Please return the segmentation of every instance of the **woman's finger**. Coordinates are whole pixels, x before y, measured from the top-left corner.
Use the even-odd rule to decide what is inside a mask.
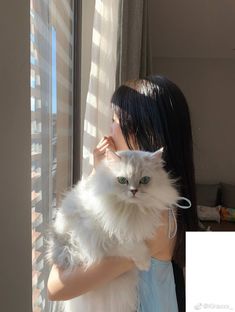
[[[104,143],[104,140],[106,140],[106,137],[103,137],[99,142],[97,145],[97,149],[98,148]]]
[[[107,137],[107,140],[106,140],[110,145],[112,147],[116,150],[114,141],[112,137],[113,136],[111,136]]]
[[[112,137],[110,136],[104,136],[99,142],[95,149],[93,150],[94,164],[95,169],[99,163],[104,159],[106,150],[109,149],[116,151],[116,148]]]
[[[107,144],[102,145],[102,147],[96,148],[94,149],[93,154],[97,156],[103,155],[105,154],[105,150],[108,148],[110,148],[110,147],[109,143],[105,143]]]
[[[103,137],[99,143],[98,144],[96,148],[99,149],[103,149],[103,148],[106,144],[110,144],[111,147],[114,147],[115,146],[113,141],[111,137]]]
[[[105,153],[105,152],[107,148],[111,149],[111,145],[108,143],[104,145],[100,150],[100,152]]]
[[[97,147],[99,147],[105,143],[105,142],[110,140],[110,138],[106,136],[104,136],[99,142],[97,145]]]

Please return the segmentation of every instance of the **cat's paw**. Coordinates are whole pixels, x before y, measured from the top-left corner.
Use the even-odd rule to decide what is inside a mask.
[[[151,258],[147,259],[139,260],[134,260],[136,265],[139,270],[144,271],[148,271],[150,268],[151,262]]]
[[[151,257],[149,253],[149,251],[145,243],[141,243],[140,245],[139,243],[137,248],[135,248],[135,252],[133,252],[132,257],[137,267],[141,270],[148,271],[150,267],[151,263]]]
[[[126,243],[122,245],[116,246],[112,253],[108,254],[111,255],[117,255],[122,257],[126,257],[132,259],[135,263],[138,269],[147,271],[150,267],[151,261],[151,257],[149,251],[149,250],[146,245],[142,242],[138,243],[134,242],[136,243],[130,242],[132,243]]]

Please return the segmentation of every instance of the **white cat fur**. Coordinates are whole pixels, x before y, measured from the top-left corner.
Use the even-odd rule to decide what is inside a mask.
[[[156,232],[157,227],[162,224],[161,215],[162,211],[167,210],[175,205],[179,196],[170,178],[163,168],[162,149],[154,153],[139,151],[125,151],[117,152],[107,151],[107,157],[97,169],[96,173],[81,181],[68,193],[59,209],[54,223],[47,257],[51,262],[68,269],[72,269],[76,265],[81,264],[87,268],[92,264],[108,256],[119,256],[132,258],[140,270],[148,270],[150,263],[150,256],[144,240],[152,238]],[[64,302],[64,308],[66,312],[78,312],[82,311],[89,312],[132,312],[137,310],[138,277],[138,270],[134,269],[117,278],[105,286],[70,300]],[[152,178],[148,184],[139,184],[140,179],[144,176],[148,176]],[[119,175],[128,179],[128,184],[121,184],[116,180]],[[134,197],[130,188],[139,189]]]

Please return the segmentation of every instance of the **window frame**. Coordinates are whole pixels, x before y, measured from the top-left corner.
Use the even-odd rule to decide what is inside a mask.
[[[80,177],[80,146],[81,142],[80,121],[80,109],[81,71],[80,69],[81,65],[81,29],[82,21],[81,23],[82,13],[82,0],[73,0],[73,7],[71,6],[73,16],[73,20],[71,32],[72,37],[71,44],[73,45],[72,56],[72,99],[71,97],[72,102],[69,99],[69,107],[72,103],[72,117],[71,123],[72,133],[72,143],[70,151],[68,155],[71,160],[70,172],[71,176],[68,187],[70,188]],[[47,278],[50,270],[50,266],[45,262],[45,266],[43,269],[43,275],[40,277],[44,284],[43,291],[41,294],[43,300],[46,300],[46,305],[44,308],[40,307],[40,311],[51,312],[58,309],[58,304],[55,302],[51,302],[47,299],[45,294],[47,286]],[[51,223],[55,211],[49,208],[47,222]],[[38,231],[46,238],[47,234],[43,235],[43,228],[42,231]],[[48,137],[45,137],[46,142],[45,145],[47,144]],[[47,193],[47,186],[43,193]],[[44,252],[41,252],[41,260],[42,258]],[[32,303],[32,309],[34,312],[34,306]],[[52,126],[48,120],[49,124],[49,128]],[[60,173],[57,178],[61,177]],[[35,310],[38,309],[35,305]],[[32,283],[32,290],[34,285]],[[45,224],[40,226],[44,227]],[[42,205],[45,207],[47,205]],[[47,153],[45,156],[47,157]],[[33,275],[33,269],[32,272]]]
[[[74,17],[74,68],[73,73],[74,77],[73,102],[73,164],[72,181],[74,185],[81,177],[82,146],[81,145],[82,140],[81,117],[81,53],[82,45],[81,47],[82,37],[82,0],[74,0],[74,12],[76,13]]]

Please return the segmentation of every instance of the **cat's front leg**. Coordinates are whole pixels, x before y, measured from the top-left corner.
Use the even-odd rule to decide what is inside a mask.
[[[117,250],[116,251],[119,256],[130,258],[134,261],[138,269],[146,271],[148,271],[150,267],[151,261],[151,256],[148,248],[144,242],[134,242],[129,243],[129,242],[118,246]]]
[[[151,263],[151,258],[148,247],[146,245],[143,241],[142,243],[136,243],[134,247],[132,258],[134,261],[137,267],[141,270],[148,271],[150,267]]]

